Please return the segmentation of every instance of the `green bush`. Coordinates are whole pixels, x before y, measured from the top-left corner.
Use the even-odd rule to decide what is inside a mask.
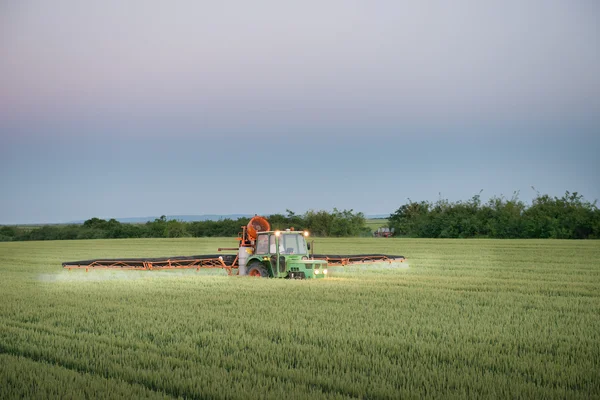
[[[434,203],[410,201],[399,208],[389,218],[390,227],[394,228],[396,233],[408,237],[435,238],[467,238],[478,237],[501,238],[543,238],[566,239],[585,239],[600,238],[600,212],[596,206],[596,202],[591,203],[576,192],[571,193],[567,191],[563,197],[554,197],[538,194],[529,207],[519,200],[517,191],[509,201],[503,197],[492,197],[486,204],[482,204],[478,195],[467,201],[450,202],[443,198]]]

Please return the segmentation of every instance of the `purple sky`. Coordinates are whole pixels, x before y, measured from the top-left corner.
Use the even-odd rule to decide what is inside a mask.
[[[482,197],[520,193],[523,200],[530,201],[535,191],[561,196],[565,190],[581,192],[588,200],[600,199],[600,3],[593,1],[458,1],[454,2],[342,1],[256,2],[140,1],[22,1],[0,2],[0,223],[63,222],[94,217],[125,217],[172,214],[304,212],[309,209],[351,208],[370,214],[391,213],[410,198],[414,200],[467,199],[483,189]]]

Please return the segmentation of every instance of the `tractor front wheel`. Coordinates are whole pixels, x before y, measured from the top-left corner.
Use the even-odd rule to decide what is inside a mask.
[[[247,275],[253,277],[268,277],[268,273],[266,268],[263,264],[259,263],[253,263],[249,266]]]

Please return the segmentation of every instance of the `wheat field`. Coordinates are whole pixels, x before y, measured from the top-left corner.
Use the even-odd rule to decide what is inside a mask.
[[[327,279],[299,281],[227,276],[223,271],[64,271],[61,261],[107,257],[169,256],[214,253],[217,248],[236,245],[232,238],[0,242],[0,398],[274,398],[358,398],[487,397],[600,398],[600,241],[517,240],[444,240],[364,238],[349,239],[315,238],[315,253],[384,253],[407,256],[408,268],[370,271],[362,270]]]

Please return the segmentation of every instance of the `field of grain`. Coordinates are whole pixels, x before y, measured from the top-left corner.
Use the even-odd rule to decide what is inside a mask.
[[[62,397],[159,398],[365,398],[478,397],[599,398],[600,390],[600,241],[504,240],[316,239],[316,253],[388,253],[408,256],[409,268],[357,273],[338,278],[298,281],[233,277],[189,271],[62,271],[60,261],[106,257],[166,256],[211,253],[219,246],[232,246],[232,239],[144,239],[0,243],[0,398]]]

